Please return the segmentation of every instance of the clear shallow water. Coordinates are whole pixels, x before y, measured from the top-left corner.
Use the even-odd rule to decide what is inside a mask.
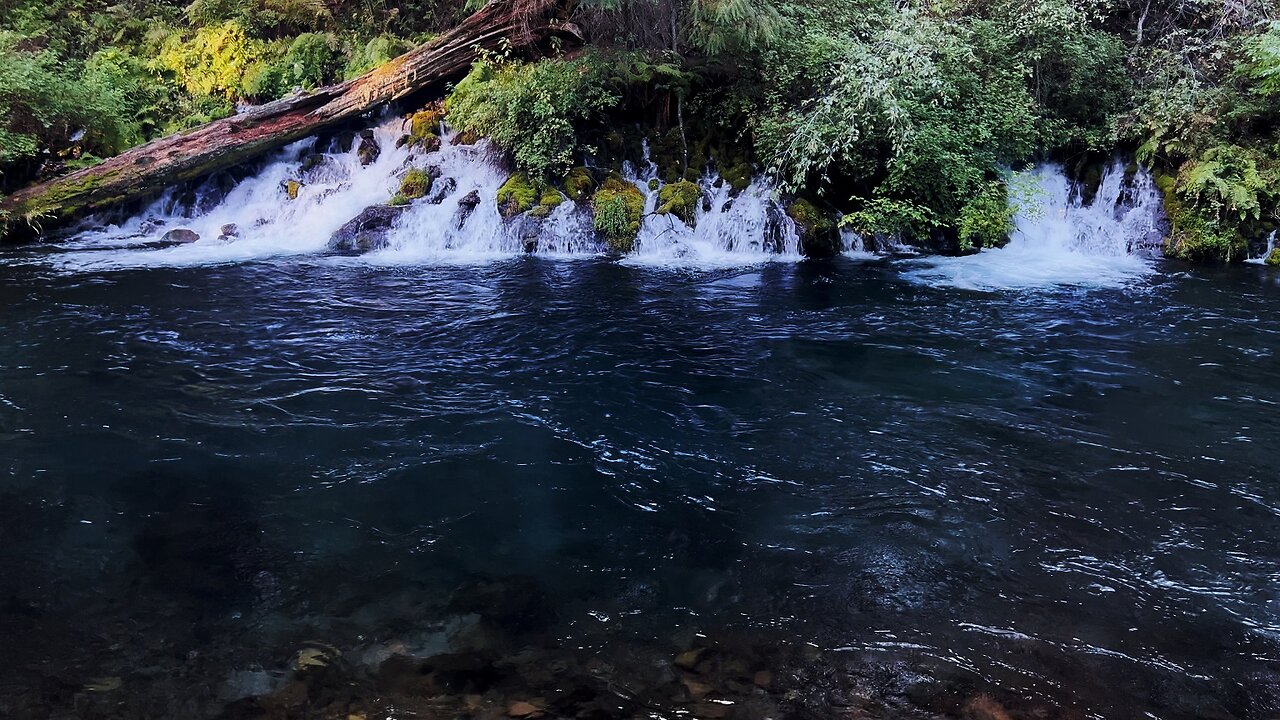
[[[641,642],[668,659],[698,635],[811,645],[800,659],[770,667],[800,687],[792,706],[828,716],[878,693],[908,698],[887,716],[936,712],[940,695],[983,692],[1052,717],[1266,718],[1280,710],[1280,459],[1279,274],[1260,267],[1194,272],[1151,264],[1104,287],[1050,285],[978,292],[921,275],[915,263],[781,263],[699,272],[588,260],[518,258],[471,266],[388,267],[314,257],[204,267],[64,272],[38,250],[9,252],[0,268],[0,542],[0,710],[9,717],[194,717],[219,713],[225,700],[278,688],[300,643],[321,640],[358,659],[387,644],[424,657],[448,647],[440,623],[467,622],[458,592],[481,577],[504,596],[537,597],[494,647],[559,646],[620,666]],[[85,690],[116,678],[123,690]]]

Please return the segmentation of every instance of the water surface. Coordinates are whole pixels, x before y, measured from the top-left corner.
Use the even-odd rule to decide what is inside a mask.
[[[1205,272],[1154,264],[1101,286],[1042,284],[1014,289],[962,290],[909,262],[797,262],[713,270],[674,269],[590,259],[513,258],[479,265],[383,266],[315,256],[212,266],[65,271],[47,249],[9,251],[0,267],[0,713],[8,717],[199,717],[219,714],[236,697],[279,688],[300,645],[319,640],[355,658],[379,643],[422,657],[448,648],[446,626],[486,612],[458,605],[459,589],[492,582],[501,597],[538,598],[503,625],[503,651],[556,646],[619,665],[640,645],[664,657],[723,635],[810,648],[770,668],[813,691],[786,701],[826,716],[862,706],[875,716],[937,711],[945,693],[989,693],[1004,703],[1063,717],[1266,718],[1280,711],[1280,460],[1279,273],[1257,266]],[[625,705],[616,716],[679,711]]]

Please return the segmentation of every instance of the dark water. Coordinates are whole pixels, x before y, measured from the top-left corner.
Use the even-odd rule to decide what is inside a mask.
[[[945,716],[975,693],[989,693],[1018,717],[1272,718],[1280,705],[1280,274],[1258,266],[1200,273],[1171,266],[1128,287],[977,292],[915,285],[890,265],[807,263],[696,273],[584,261],[522,259],[475,267],[377,268],[295,260],[212,267],[58,274],[13,256],[0,270],[0,715],[7,717],[216,717],[237,697],[279,689],[299,648],[314,640],[341,650],[353,668],[398,652],[424,657],[444,651],[478,615],[497,634],[491,652],[564,652],[619,668],[642,651],[661,658],[726,637],[754,645],[777,679],[777,713],[805,717]],[[617,694],[617,717],[678,717],[679,702],[627,705],[635,687]]]

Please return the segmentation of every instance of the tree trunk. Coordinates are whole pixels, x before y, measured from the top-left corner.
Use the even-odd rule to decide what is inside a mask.
[[[0,221],[7,215],[9,231],[23,224],[39,234],[43,222],[57,223],[87,211],[101,209],[134,196],[151,194],[174,184],[225,169],[332,126],[463,72],[484,52],[500,53],[527,50],[555,35],[578,36],[576,28],[560,17],[566,0],[494,0],[448,33],[358,78],[306,94],[281,99],[191,130],[160,138],[85,169],[26,188],[0,199]],[[0,237],[7,228],[0,225]]]

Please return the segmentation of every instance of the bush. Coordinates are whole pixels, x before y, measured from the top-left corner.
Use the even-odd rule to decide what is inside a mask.
[[[975,249],[1000,247],[1006,244],[1013,229],[1016,209],[1010,202],[1008,187],[1002,182],[990,182],[983,190],[967,202],[960,211],[958,221],[958,235],[961,252]]]
[[[245,80],[245,94],[250,97],[267,100],[279,98],[289,94],[296,88],[313,89],[330,83],[338,77],[343,61],[341,44],[335,35],[324,33],[304,33],[294,39],[282,57],[258,66]]]
[[[598,112],[616,102],[616,97],[605,89],[599,71],[591,61],[580,60],[549,60],[528,64],[484,60],[476,63],[471,72],[454,89],[446,103],[451,123],[455,128],[487,136],[513,156],[519,169],[539,178],[561,173],[570,167],[580,147],[576,126],[595,117]]]
[[[103,155],[115,153],[139,139],[138,129],[128,120],[131,114],[121,93],[111,86],[106,75],[90,71],[80,78],[63,70],[57,57],[49,51],[32,52],[20,49],[20,39],[12,33],[0,32],[0,173],[12,174],[18,163],[30,165],[38,161],[46,151],[77,158],[82,152]]]
[[[388,34],[384,34],[373,38],[352,53],[343,74],[348,79],[364,74],[407,52],[413,48],[413,44],[401,38]]]
[[[189,39],[180,35],[171,36],[164,43],[158,59],[160,64],[174,74],[179,83],[191,94],[197,96],[216,96],[228,100],[235,100],[246,96],[246,81],[259,73],[264,49],[261,41],[250,38],[238,21],[228,21],[220,25],[198,29]]]

